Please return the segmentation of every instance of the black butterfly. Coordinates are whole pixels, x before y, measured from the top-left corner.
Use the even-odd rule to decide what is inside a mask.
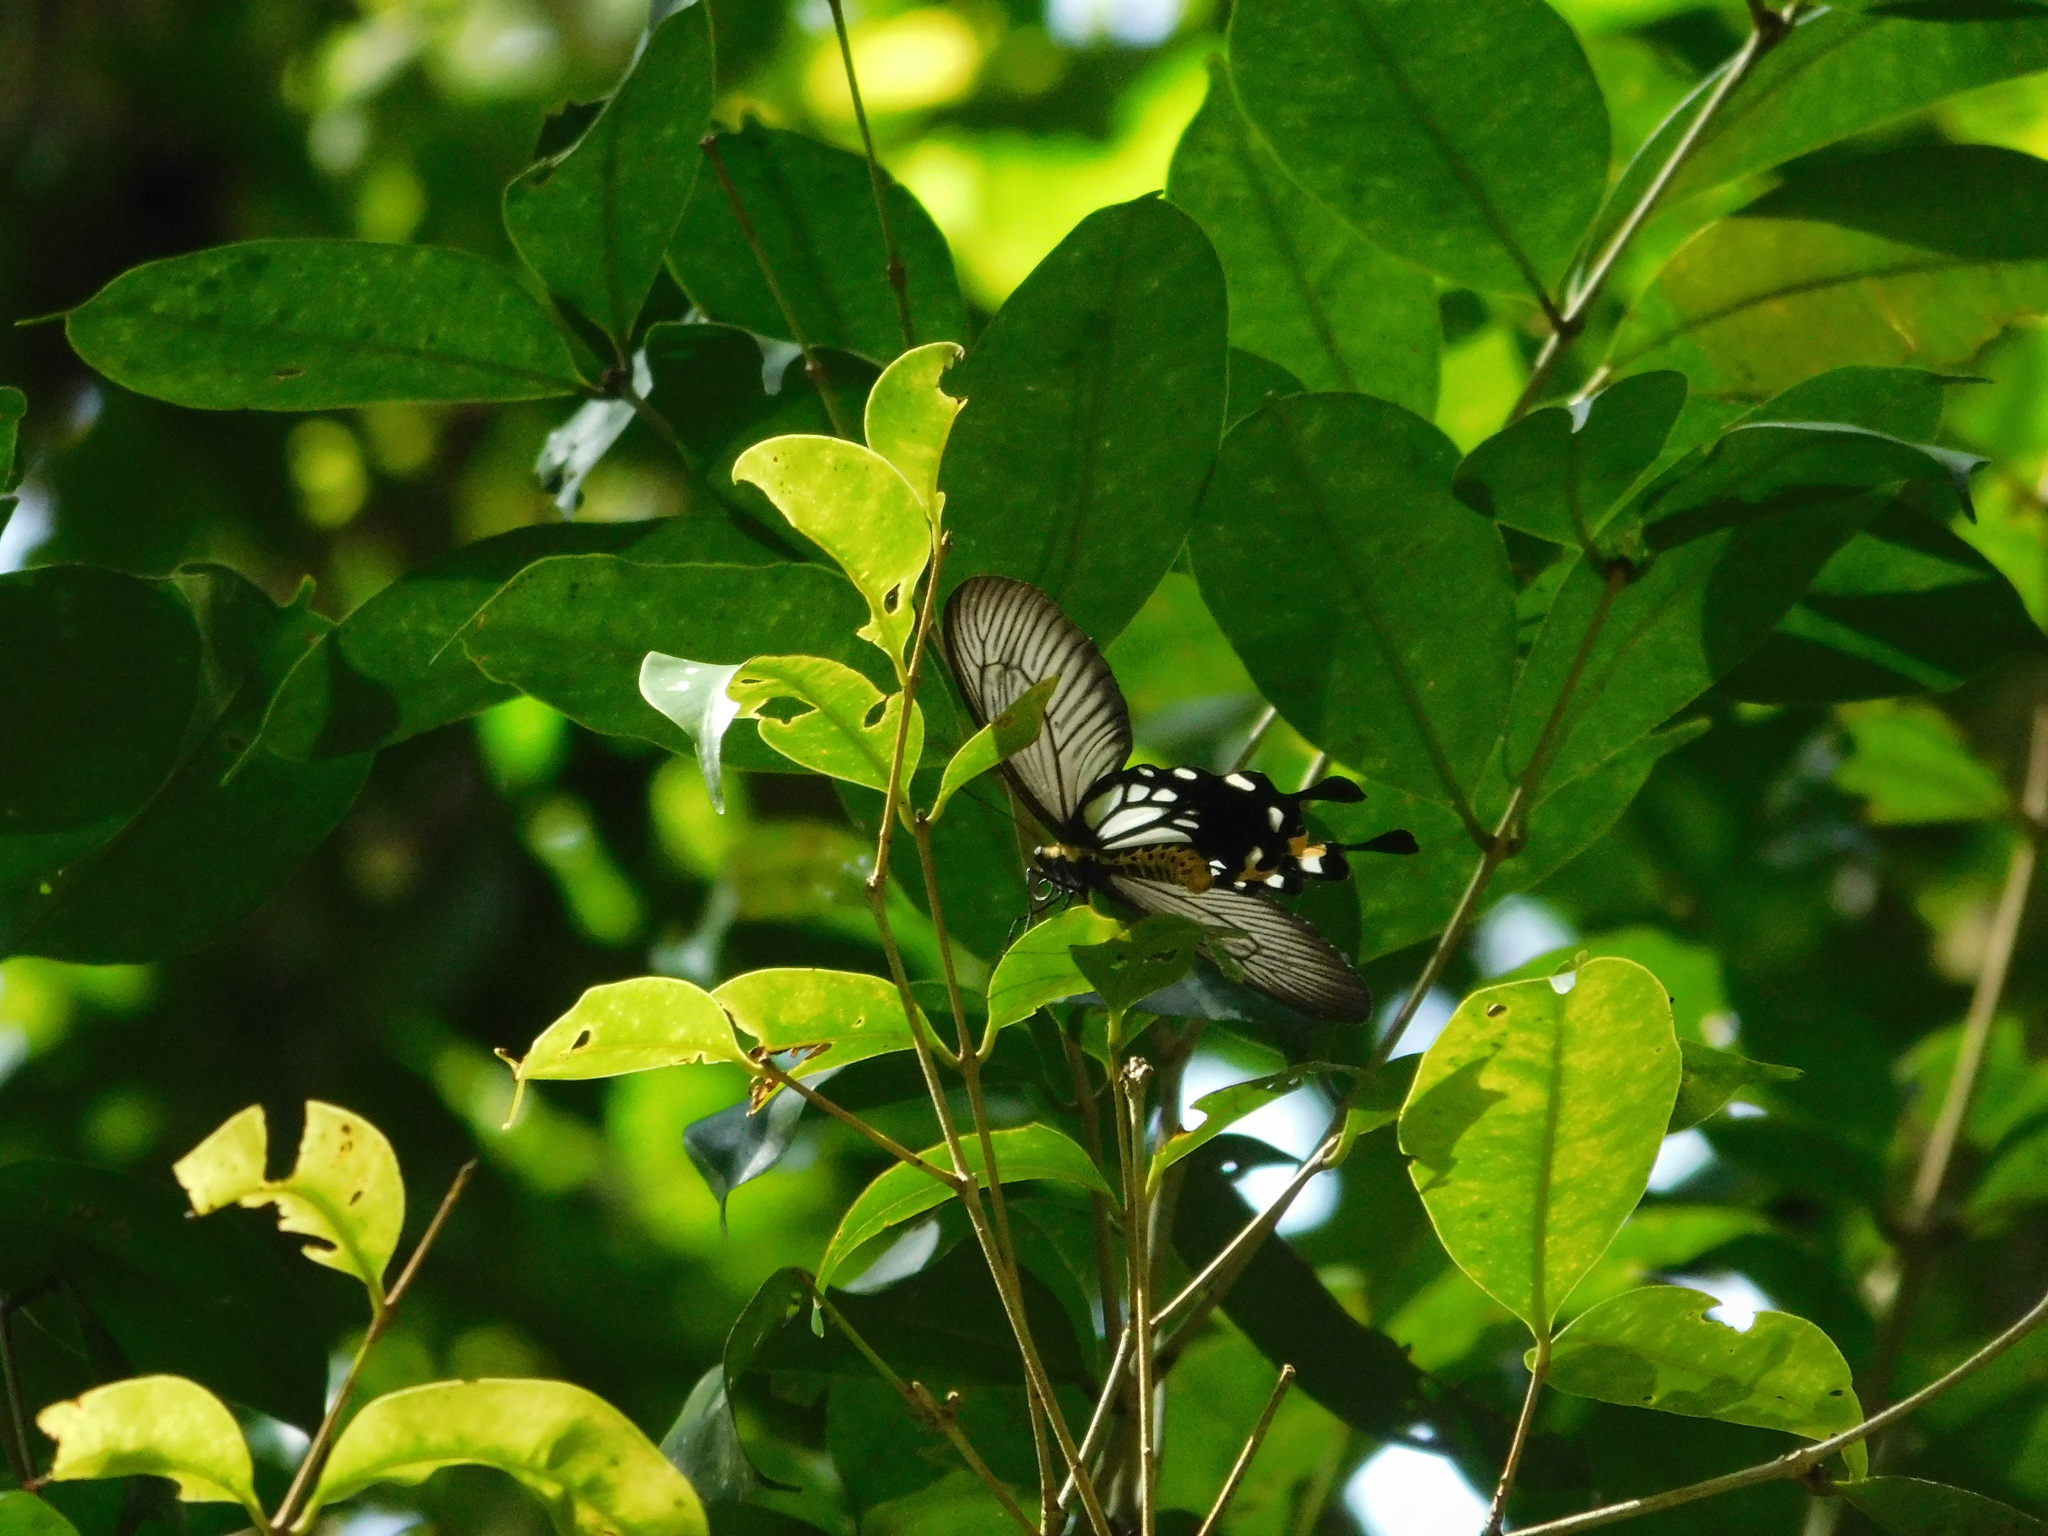
[[[1300,807],[1309,800],[1354,802],[1364,797],[1355,783],[1331,777],[1290,795],[1259,772],[1215,774],[1196,768],[1124,767],[1133,745],[1128,709],[1116,680],[1093,642],[1036,587],[1006,578],[982,575],[964,582],[947,602],[944,630],[947,655],[971,714],[984,725],[1047,677],[1058,677],[1038,739],[1003,765],[1007,778],[1028,810],[1057,841],[1033,850],[1040,870],[1055,887],[1073,893],[1102,890],[1143,911],[1176,913],[1219,932],[1212,942],[1256,989],[1307,1014],[1350,1023],[1369,1016],[1372,995],[1345,958],[1304,920],[1268,899],[1266,891],[1295,892],[1306,879],[1343,879],[1347,847],[1413,853],[1416,843],[1404,830],[1356,846],[1313,840]]]

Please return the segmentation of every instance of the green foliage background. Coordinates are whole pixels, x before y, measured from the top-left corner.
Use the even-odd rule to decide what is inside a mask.
[[[1596,663],[1605,712],[1560,745],[1552,796],[1497,891],[1540,882],[1544,912],[1580,946],[1642,960],[1674,994],[1680,1037],[1742,1050],[1805,1075],[1742,1090],[1765,1114],[1700,1113],[1714,1157],[1653,1197],[1595,1273],[1605,1296],[1645,1277],[1737,1272],[1819,1327],[1859,1374],[1893,1361],[1896,1391],[1961,1357],[2039,1294],[2048,1240],[2047,921],[2024,924],[1956,1181],[1944,1255],[1890,1344],[1879,1323],[1890,1227],[1930,1126],[2015,834],[2048,609],[2048,16],[1848,5],[1798,31],[1758,68],[1619,267],[1552,393],[1582,384],[1603,354],[1637,376],[1591,419],[1613,462],[1567,464],[1556,417],[1507,422],[1545,333],[1524,278],[1555,286],[1581,230],[1611,229],[1641,171],[1626,168],[1709,71],[1742,44],[1743,7],[1681,0],[1386,7],[1461,152],[1494,169],[1506,223],[1414,225],[1457,203],[1373,61],[1306,0],[1194,5],[1168,37],[1055,39],[1036,0],[866,6],[854,12],[857,56],[886,162],[921,340],[970,344],[948,464],[957,572],[1002,567],[1051,584],[1111,650],[1144,751],[1161,762],[1228,760],[1264,696],[1316,740],[1281,725],[1258,760],[1298,776],[1316,745],[1373,780],[1372,828],[1406,824],[1425,857],[1363,868],[1315,917],[1387,998],[1414,978],[1471,864],[1439,747],[1489,825],[1509,788],[1493,733],[1525,759],[1537,727],[1511,667],[1554,680],[1598,578],[1573,576],[1574,512],[1605,511],[1663,442],[1648,369],[1690,381],[1668,456],[1841,364],[1905,366],[1975,381],[1869,375],[1770,419],[1846,422],[1987,457],[1974,521],[1891,505],[1833,562],[1731,536],[1618,611]],[[446,389],[506,404],[200,398],[80,361],[117,350],[127,317],[0,331],[27,479],[0,552],[38,569],[78,562],[178,589],[107,579],[84,611],[22,600],[0,620],[22,705],[72,734],[0,743],[0,1246],[71,1212],[132,1198],[44,1158],[134,1174],[176,1213],[167,1165],[224,1119],[261,1101],[281,1141],[317,1097],[367,1115],[393,1139],[413,1192],[412,1232],[460,1163],[485,1160],[366,1384],[558,1374],[602,1394],[657,1439],[721,1353],[729,1324],[779,1269],[816,1268],[846,1204],[883,1167],[865,1143],[828,1121],[722,1207],[685,1155],[683,1131],[739,1100],[735,1066],[547,1085],[500,1131],[512,1082],[493,1049],[518,1052],[588,987],[655,971],[707,984],[765,965],[880,972],[858,867],[874,803],[787,768],[743,728],[728,751],[728,814],[713,813],[682,738],[641,703],[631,680],[649,650],[737,664],[772,643],[866,667],[844,586],[790,566],[794,537],[753,489],[723,510],[715,486],[745,446],[828,428],[801,364],[762,385],[754,341],[787,329],[701,174],[645,319],[677,321],[698,295],[725,326],[663,326],[647,338],[651,398],[700,468],[633,423],[583,484],[574,524],[533,471],[546,437],[576,409],[543,384]],[[232,242],[326,235],[385,241],[420,307],[475,292],[408,247],[445,246],[512,269],[523,254],[564,294],[610,293],[573,252],[513,249],[499,194],[627,64],[646,17],[630,0],[19,6],[0,19],[0,309],[11,319],[78,305],[143,262]],[[1514,1317],[1451,1265],[1386,1133],[1358,1143],[1333,1213],[1245,1281],[1248,1304],[1189,1351],[1168,1416],[1187,1448],[1165,1497],[1205,1508],[1278,1358],[1326,1357],[1285,1412],[1229,1529],[1350,1530],[1323,1499],[1428,1397],[1361,1332],[1300,1310],[1301,1280],[1393,1339],[1481,1418],[1513,1414],[1526,1338]],[[762,218],[836,388],[853,397],[899,347],[864,179],[812,142],[857,145],[824,7],[716,0],[716,118],[737,180],[790,194]],[[345,1280],[278,1264],[263,1221],[221,1214],[247,1252],[221,1273],[160,1208],[114,1217],[83,1290],[120,1320],[129,1362],[206,1379],[237,1404],[308,1424],[326,1358],[357,1324]],[[834,1530],[980,1529],[877,1382],[835,1387],[829,1408],[761,1396],[742,1421],[787,1506]],[[1708,1474],[1772,1454],[1773,1431],[1553,1396],[1525,1478],[1527,1519]],[[2048,1510],[2048,1335],[1914,1422],[1897,1468]],[[1289,635],[1331,623],[1381,563],[1410,559],[1430,527],[1476,545],[1418,566],[1388,622],[1427,652],[1445,699],[1433,747],[1397,696],[1301,653]],[[999,819],[963,798],[941,836],[966,947],[992,960],[1021,914]],[[23,928],[49,843],[156,793],[120,861],[53,926]],[[1070,484],[1032,475],[1044,381],[1087,351],[1101,476]],[[107,1374],[106,1341],[45,1297],[21,1331],[32,1405]],[[449,1473],[406,1495],[448,1532],[544,1528],[539,1506],[485,1474]],[[936,1138],[901,1055],[863,1064],[833,1091],[915,1148]],[[1660,647],[1656,603],[1718,581],[1740,665]],[[1804,1500],[1787,1485],[1642,1521],[1640,1529],[1800,1529]],[[1371,485],[1387,517],[1345,561],[1320,558],[1317,478]],[[1356,390],[1269,408],[1210,467],[1202,420],[1227,299],[1233,423],[1274,393]],[[1771,516],[1822,516],[1776,459],[1735,467]],[[1128,349],[1092,353],[1096,316],[1063,297],[1108,269]],[[1043,1108],[1022,1029],[998,1061],[999,1112]],[[1283,1034],[1215,1043],[1241,1077],[1316,1053]],[[505,367],[556,377],[566,345],[496,327]],[[199,691],[217,690],[187,785],[158,789]],[[1227,1230],[1228,1185],[1205,1161],[1190,1179],[1187,1220]],[[62,1490],[82,1530],[125,1523],[113,1483]],[[931,929],[907,897],[897,914],[916,975],[937,975]],[[1017,1203],[1057,1264],[1071,1203]],[[67,624],[99,637],[95,668],[47,662]],[[1487,934],[1455,960],[1451,1001],[1489,975]],[[992,1443],[1018,1441],[1016,1393],[987,1394]],[[362,678],[427,677],[399,717]],[[720,580],[660,575],[684,558],[761,568]],[[144,1502],[139,1528],[231,1528]],[[192,607],[225,665],[194,682]],[[864,1324],[919,1347],[912,1303]],[[242,764],[208,817],[168,814]],[[1064,557],[1033,542],[1056,514],[1073,534]]]

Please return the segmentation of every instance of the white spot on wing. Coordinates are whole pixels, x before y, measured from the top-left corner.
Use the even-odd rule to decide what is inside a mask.
[[[1225,778],[1224,782],[1238,789],[1248,791],[1254,790],[1256,786],[1252,780],[1240,773],[1232,773]]]
[[[1270,830],[1279,831],[1285,822],[1284,813],[1278,805],[1268,805],[1267,812]]]
[[[1192,781],[1198,777],[1197,771],[1187,767],[1180,767],[1173,770],[1175,776],[1182,779]]]

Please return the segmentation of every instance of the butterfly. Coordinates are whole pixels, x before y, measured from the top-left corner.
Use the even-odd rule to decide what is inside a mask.
[[[1039,871],[1054,888],[1074,895],[1100,890],[1143,912],[1180,914],[1212,931],[1211,944],[1256,990],[1311,1016],[1354,1023],[1370,1015],[1372,994],[1344,956],[1303,919],[1270,898],[1299,891],[1306,881],[1346,878],[1345,851],[1415,852],[1413,835],[1399,830],[1364,844],[1338,844],[1312,836],[1301,808],[1309,801],[1357,802],[1364,794],[1352,781],[1328,777],[1295,793],[1280,791],[1264,773],[1240,771],[1220,775],[1195,767],[1126,766],[1133,744],[1127,701],[1096,645],[1043,592],[1026,582],[982,575],[963,582],[948,601],[943,628],[945,654],[971,714],[985,726],[1041,681],[1057,677],[1039,736],[1002,766],[1020,801],[1055,840],[1033,850]]]

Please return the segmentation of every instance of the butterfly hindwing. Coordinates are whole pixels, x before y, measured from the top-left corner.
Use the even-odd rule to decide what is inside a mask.
[[[1255,989],[1300,1012],[1335,1022],[1361,1022],[1371,1016],[1373,995],[1345,957],[1302,918],[1259,895],[1218,886],[1200,893],[1166,881],[1132,878],[1110,870],[1104,872],[1111,893],[1143,912],[1168,912],[1191,919],[1209,928],[1227,930],[1209,941],[1242,970],[1246,982]]]
[[[1093,641],[1034,586],[998,576],[978,576],[963,583],[947,602],[944,630],[948,658],[964,698],[978,724],[987,725],[1039,681],[1056,676],[1060,680],[1046,708],[1043,728],[1036,742],[1009,758],[1003,769],[1047,829],[1064,832],[1075,820],[1088,789],[1123,766],[1133,746],[1129,714],[1121,689]]]

